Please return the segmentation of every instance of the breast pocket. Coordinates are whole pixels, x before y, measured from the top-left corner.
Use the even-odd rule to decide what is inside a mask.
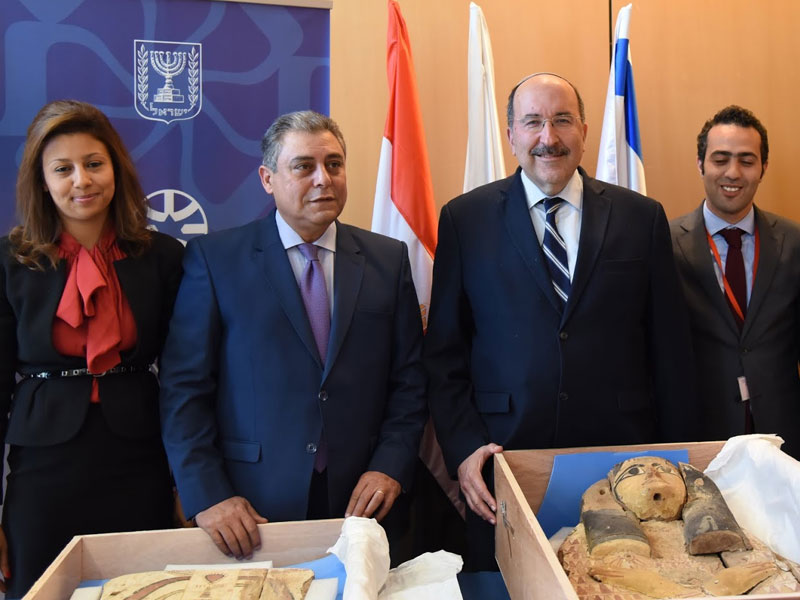
[[[599,267],[602,272],[609,273],[618,273],[629,274],[644,270],[644,260],[639,258],[634,258],[632,259],[606,259],[601,261]]]
[[[606,259],[599,262],[592,288],[597,294],[596,298],[600,299],[600,303],[605,307],[604,318],[611,322],[629,319],[644,307],[649,287],[649,280],[646,267],[647,263],[642,259],[635,258],[629,259]],[[620,297],[626,300],[619,303]]]

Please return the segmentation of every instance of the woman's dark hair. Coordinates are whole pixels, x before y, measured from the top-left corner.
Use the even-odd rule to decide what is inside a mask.
[[[128,254],[138,255],[149,245],[151,236],[147,226],[147,203],[133,163],[120,137],[105,114],[90,104],[74,100],[59,100],[47,104],[38,113],[29,127],[16,184],[16,204],[20,224],[13,228],[9,236],[13,253],[20,263],[35,269],[44,269],[48,262],[54,268],[58,261],[58,241],[62,228],[61,220],[49,193],[45,189],[42,161],[43,148],[58,135],[81,133],[89,134],[105,145],[113,164],[115,189],[109,213],[117,238]]]

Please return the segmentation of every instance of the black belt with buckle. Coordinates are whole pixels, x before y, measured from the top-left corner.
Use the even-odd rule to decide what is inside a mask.
[[[93,373],[87,368],[68,369],[64,370],[42,371],[27,373],[21,373],[23,379],[35,378],[42,379],[50,379],[68,377],[85,376],[89,376],[97,378],[112,374],[118,374],[138,372],[143,372],[151,370],[151,365],[142,366],[140,365],[119,365],[100,373]]]

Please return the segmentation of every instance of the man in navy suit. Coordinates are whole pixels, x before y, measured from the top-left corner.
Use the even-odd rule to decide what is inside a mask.
[[[574,85],[555,74],[541,73],[526,78],[511,91],[508,108],[508,140],[521,168],[508,178],[482,186],[449,202],[441,211],[425,357],[429,378],[429,404],[448,468],[458,479],[467,504],[468,569],[496,569],[493,555],[496,502],[490,490],[490,456],[500,450],[660,442],[690,438],[692,392],[689,329],[672,255],[667,220],[660,204],[639,194],[592,179],[579,167],[587,133],[583,103]]]
[[[161,364],[163,438],[185,513],[204,529],[224,553],[246,558],[260,545],[257,523],[354,515],[384,519],[403,490],[410,486],[426,415],[424,370],[421,363],[422,323],[404,243],[337,222],[346,200],[345,143],[338,126],[328,117],[309,111],[280,116],[262,139],[263,163],[258,172],[264,189],[274,196],[276,207],[264,218],[241,227],[194,239],[187,244],[182,281]]]
[[[800,225],[758,208],[754,203],[755,194],[767,168],[769,147],[766,128],[751,111],[735,105],[722,109],[705,123],[697,139],[697,164],[705,188],[705,200],[696,210],[671,222],[676,263],[689,308],[694,349],[698,367],[698,401],[702,439],[726,439],[731,436],[752,432],[779,433],[785,440],[784,450],[800,460],[800,379],[797,366],[800,359]],[[741,280],[741,297],[737,301],[735,279]],[[739,275],[731,271],[737,259]]]

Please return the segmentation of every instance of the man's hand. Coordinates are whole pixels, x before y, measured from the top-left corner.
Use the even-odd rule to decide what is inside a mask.
[[[494,526],[496,522],[494,514],[496,510],[496,502],[486,486],[482,474],[482,470],[486,460],[494,454],[502,452],[503,448],[496,444],[490,443],[479,448],[459,465],[457,473],[460,487],[471,510]]]
[[[258,514],[252,506],[244,497],[234,496],[208,508],[195,516],[195,521],[211,538],[221,552],[228,556],[233,556],[239,559],[244,558],[251,558],[254,550],[260,549],[260,536],[256,524],[268,523],[267,519]]]
[[[385,474],[377,471],[368,471],[361,476],[352,494],[344,517],[355,516],[368,518],[373,516],[377,521],[381,521],[386,515],[401,492],[401,486],[397,481]]]

